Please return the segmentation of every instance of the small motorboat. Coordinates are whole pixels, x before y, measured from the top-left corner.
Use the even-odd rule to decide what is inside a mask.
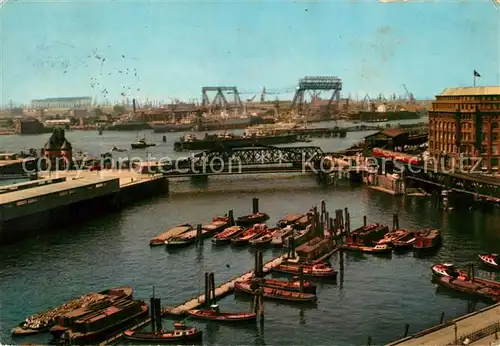
[[[244,313],[226,313],[220,312],[219,306],[214,304],[215,305],[211,305],[210,309],[202,310],[204,309],[199,309],[189,310],[187,313],[189,316],[197,319],[201,319],[218,321],[227,322],[239,322],[256,320],[257,314],[252,312]]]
[[[236,224],[242,226],[251,226],[257,224],[262,223],[268,220],[269,219],[269,215],[265,213],[259,213],[261,212],[253,214],[252,214],[245,216],[238,217],[236,221]]]
[[[152,344],[161,343],[173,343],[178,344],[187,343],[198,342],[202,341],[203,332],[194,328],[187,327],[183,322],[174,323],[174,331],[166,331],[162,330],[154,332],[144,332],[132,330],[127,330],[123,332],[123,336],[127,339],[134,341],[149,342]]]
[[[171,238],[180,236],[182,234],[192,230],[193,228],[190,224],[186,224],[182,225],[176,226],[150,240],[150,246],[155,246],[164,245],[166,240],[168,240]]]
[[[342,249],[346,250],[364,252],[362,253],[381,254],[388,254],[392,253],[392,247],[391,247],[386,244],[372,246],[368,246],[361,244],[344,244],[343,246],[342,244]]]
[[[303,274],[305,276],[323,278],[336,278],[337,274],[337,271],[333,269],[330,265],[323,263],[317,264],[302,264]],[[285,262],[273,268],[272,271],[290,274],[297,275],[299,274],[301,265],[297,263],[287,263]]]
[[[112,152],[126,152],[127,150],[128,149],[124,149],[118,148],[115,146],[114,146],[109,150]]]
[[[500,258],[498,254],[484,254],[482,255],[478,255],[479,258],[482,263],[492,268],[499,269],[500,269]]]
[[[217,245],[226,244],[230,242],[232,237],[236,237],[245,231],[245,228],[244,228],[240,226],[232,226],[219,233],[212,237],[212,244]]]
[[[282,230],[281,229],[277,227],[275,228],[267,229],[267,230],[263,232],[263,234],[256,238],[249,241],[250,245],[255,246],[264,246],[270,244],[273,238],[275,233]]]
[[[282,289],[272,288],[264,286],[262,287],[263,291],[263,298],[289,301],[298,302],[314,302],[318,299],[315,294],[286,290]],[[252,283],[249,281],[239,281],[234,283],[234,287],[237,291],[253,295],[256,293],[252,288]]]
[[[275,288],[289,291],[293,291],[300,292],[300,281],[298,277],[293,277],[292,280],[287,281],[283,280],[267,279],[261,279],[258,283],[262,286],[271,288]],[[302,285],[302,289],[304,293],[316,294],[316,290],[317,286],[312,282],[303,280]]]
[[[436,264],[431,267],[431,269],[434,275],[438,277],[446,276],[449,277],[453,277],[455,278],[461,275],[467,275],[466,272],[456,269],[456,267],[451,263],[445,263],[441,264]]]
[[[231,239],[232,246],[233,245],[244,245],[248,244],[249,241],[258,237],[264,233],[267,229],[267,225],[265,224],[255,224],[254,226],[247,230],[237,237]]]
[[[230,221],[229,217],[214,217],[211,222],[202,226],[202,230],[203,229],[209,232],[213,235],[223,230],[229,226],[231,221]]]
[[[427,229],[420,231],[416,237],[415,241],[413,245],[413,249],[418,251],[429,250],[438,247],[441,243],[441,235],[439,229]]]
[[[132,143],[131,146],[132,149],[142,149],[155,146],[157,145],[153,143],[149,143],[144,139],[146,138],[141,138],[143,139],[138,139],[136,143]]]

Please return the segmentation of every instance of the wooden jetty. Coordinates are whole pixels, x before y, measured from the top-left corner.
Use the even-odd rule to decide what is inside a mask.
[[[179,305],[175,307],[165,307],[162,312],[165,315],[181,316],[186,314],[190,310],[195,309],[199,307],[205,303],[205,294],[193,298],[183,304]],[[250,279],[254,273],[253,269],[244,274],[236,277],[222,284],[215,288],[215,298],[219,298],[224,296],[234,291],[234,283],[238,281],[244,281]],[[276,267],[281,264],[286,255],[282,255],[267,262],[263,266],[263,270],[264,274],[269,273],[272,268]]]
[[[403,346],[426,345],[444,346],[449,345],[471,344],[475,342],[486,338],[496,333],[500,332],[500,303],[485,308],[474,312],[451,321],[443,323],[408,337],[399,340],[389,344],[387,346],[399,345]]]

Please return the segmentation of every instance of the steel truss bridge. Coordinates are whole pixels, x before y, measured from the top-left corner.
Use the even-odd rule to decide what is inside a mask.
[[[315,168],[320,168],[320,164],[324,161],[323,168],[328,168],[328,161],[323,159],[333,154],[323,152],[320,147],[312,146],[289,147],[257,146],[255,147],[244,147],[210,150],[199,153],[188,159],[179,160],[173,163],[172,169],[164,174],[167,178],[172,177],[191,177],[212,175],[235,174],[254,174],[277,173],[303,173],[311,171]]]
[[[476,196],[486,198],[500,198],[500,178],[471,173],[466,174],[462,173],[452,173],[444,171],[434,167],[424,167],[412,165],[411,168],[407,166],[403,173],[403,177],[406,179],[411,179],[439,186],[446,190],[449,190],[476,195]]]

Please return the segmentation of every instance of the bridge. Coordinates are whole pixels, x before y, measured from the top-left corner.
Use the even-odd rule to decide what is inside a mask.
[[[351,172],[350,167],[335,169],[335,164],[331,159],[343,155],[336,153],[324,153],[320,147],[312,146],[290,147],[258,146],[253,147],[242,147],[208,150],[195,155],[190,158],[174,162],[170,170],[163,174],[166,178],[202,177],[212,175],[245,174],[288,173],[302,173],[313,172],[320,176],[320,180],[331,173],[340,171]],[[354,170],[360,171],[360,167]]]

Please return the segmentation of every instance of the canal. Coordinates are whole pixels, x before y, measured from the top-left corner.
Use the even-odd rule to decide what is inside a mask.
[[[364,344],[370,335],[374,344],[382,344],[401,337],[406,323],[410,324],[410,334],[438,323],[441,312],[445,312],[447,320],[483,307],[483,303],[474,303],[463,296],[436,289],[430,280],[430,266],[437,262],[453,262],[460,265],[475,262],[478,252],[498,252],[500,241],[498,230],[500,217],[497,213],[467,212],[442,212],[432,199],[395,197],[361,187],[354,187],[344,184],[336,188],[317,186],[314,178],[299,175],[277,176],[260,176],[211,178],[202,186],[186,181],[172,182],[170,195],[142,201],[124,210],[79,224],[69,224],[63,229],[42,233],[21,243],[1,247],[0,256],[0,342],[8,344],[29,342],[46,343],[51,339],[47,334],[11,339],[10,329],[29,315],[60,304],[71,298],[92,291],[127,285],[133,286],[136,298],[149,299],[154,285],[156,295],[162,297],[162,305],[175,305],[202,292],[204,272],[214,272],[216,284],[249,270],[253,264],[253,252],[250,248],[212,247],[209,240],[200,248],[192,247],[169,253],[163,248],[149,248],[149,239],[179,223],[203,223],[232,209],[237,217],[250,213],[252,197],[260,198],[260,209],[271,215],[270,226],[287,214],[304,212],[324,199],[329,211],[349,207],[353,227],[359,227],[365,214],[370,222],[391,224],[393,212],[399,214],[401,227],[413,229],[435,227],[442,229],[444,243],[438,253],[421,259],[410,253],[384,258],[367,255],[346,254],[344,275],[335,284],[325,283],[319,285],[317,307],[309,308],[266,301],[264,329],[227,326],[201,322],[189,322],[204,331],[204,344],[330,344],[341,345]],[[219,303],[223,311],[249,311],[252,302],[229,295]],[[353,139],[320,139],[333,147]],[[478,276],[494,279],[497,275],[476,267]],[[265,260],[277,255],[278,251],[269,249],[264,252]],[[97,134],[89,138],[88,148],[96,147]],[[339,269],[339,254],[330,259],[334,267]],[[164,319],[165,328],[170,327],[170,320]],[[74,133],[68,133],[71,142]]]

